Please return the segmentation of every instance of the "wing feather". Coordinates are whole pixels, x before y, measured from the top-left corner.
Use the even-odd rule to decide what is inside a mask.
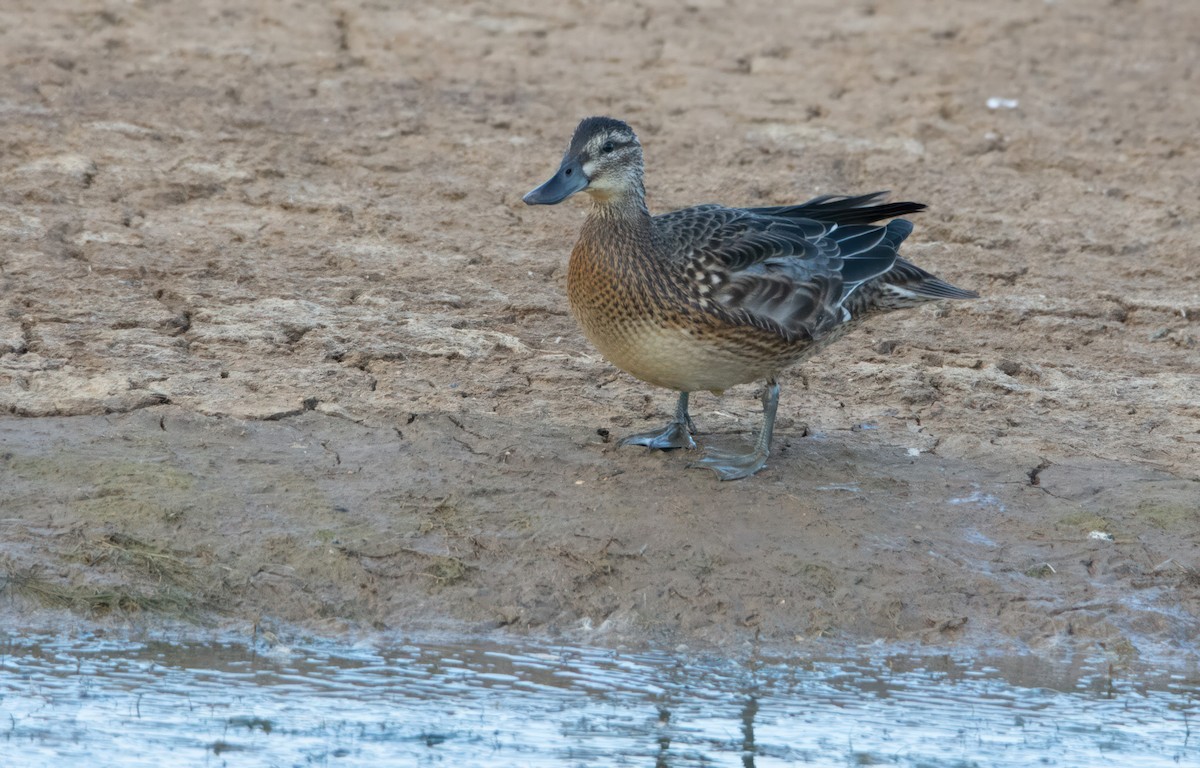
[[[896,265],[898,245],[911,230],[910,223],[896,220],[884,226],[861,224],[843,225],[810,218],[767,214],[780,209],[736,209],[707,205],[673,212],[654,219],[663,243],[670,243],[675,257],[702,299],[714,298],[733,320],[776,331],[793,339],[819,338],[847,319],[842,303],[858,286],[891,270]],[[835,205],[857,210],[877,195],[824,202],[824,197],[789,210],[820,210],[820,205]]]

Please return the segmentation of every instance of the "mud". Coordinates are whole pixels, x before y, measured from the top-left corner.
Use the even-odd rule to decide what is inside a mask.
[[[431,7],[363,3],[42,2],[0,11],[0,433],[0,605],[8,623],[290,623],[325,632],[452,627],[585,636],[589,641],[712,644],[891,639],[943,644],[1102,647],[1127,656],[1148,649],[1193,652],[1200,627],[1200,290],[1196,277],[1196,68],[1200,15],[1175,2],[900,2],[567,4],[535,1]],[[578,118],[599,112],[627,119],[643,138],[652,210],[710,201],[759,206],[883,188],[930,205],[904,249],[910,258],[983,299],[891,315],[785,375],[774,457],[758,477],[728,485],[687,466],[688,456],[616,448],[618,436],[666,421],[674,398],[615,371],[586,344],[565,310],[565,263],[586,203],[531,210],[519,198],[552,171]],[[693,398],[700,440],[734,445],[758,427],[757,390]]]

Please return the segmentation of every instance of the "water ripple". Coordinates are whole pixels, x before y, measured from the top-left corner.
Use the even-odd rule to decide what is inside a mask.
[[[1188,724],[1200,722],[1200,680],[1194,670],[1173,670],[1153,678],[1112,679],[1105,665],[1062,667],[1031,657],[980,660],[903,656],[776,662],[691,658],[668,653],[624,653],[594,648],[502,645],[485,642],[410,644],[386,648],[318,646],[266,654],[238,644],[127,643],[18,636],[0,640],[0,752],[5,766],[103,765],[160,768],[165,765],[256,766],[328,765],[579,766],[654,765],[660,768],[733,764],[758,768],[783,765],[1020,766],[1146,766],[1200,764],[1200,739]]]

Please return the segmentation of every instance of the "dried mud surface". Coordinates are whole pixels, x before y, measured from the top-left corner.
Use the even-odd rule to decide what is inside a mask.
[[[1200,15],[1175,0],[966,3],[938,0],[839,2],[470,2],[448,6],[362,2],[49,2],[8,2],[0,13],[0,425],[0,610],[7,623],[288,622],[320,631],[500,628],[608,642],[795,645],[826,639],[1194,653],[1200,629],[1200,328],[1197,68]],[[911,259],[984,298],[886,317],[785,376],[774,457],[760,476],[728,485],[687,466],[688,456],[616,448],[615,438],[666,420],[674,398],[617,372],[590,349],[565,310],[564,267],[586,203],[531,210],[519,198],[552,171],[578,118],[602,112],[629,120],[643,137],[652,210],[710,201],[757,206],[883,188],[929,204],[905,250]],[[701,442],[737,443],[758,427],[757,390],[693,398]]]

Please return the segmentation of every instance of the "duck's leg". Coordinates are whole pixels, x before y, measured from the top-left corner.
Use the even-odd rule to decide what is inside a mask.
[[[689,392],[681,392],[678,400],[674,418],[665,428],[659,431],[635,434],[624,438],[620,441],[620,445],[641,445],[651,448],[664,450],[678,448],[694,449],[696,445],[691,436],[696,430],[688,411]]]
[[[762,429],[752,451],[744,454],[724,451],[713,448],[706,448],[704,457],[690,465],[694,467],[705,467],[713,470],[721,480],[731,480],[744,478],[753,475],[764,467],[768,458],[779,397],[780,388],[774,379],[769,379],[762,398],[764,413],[764,421]]]

